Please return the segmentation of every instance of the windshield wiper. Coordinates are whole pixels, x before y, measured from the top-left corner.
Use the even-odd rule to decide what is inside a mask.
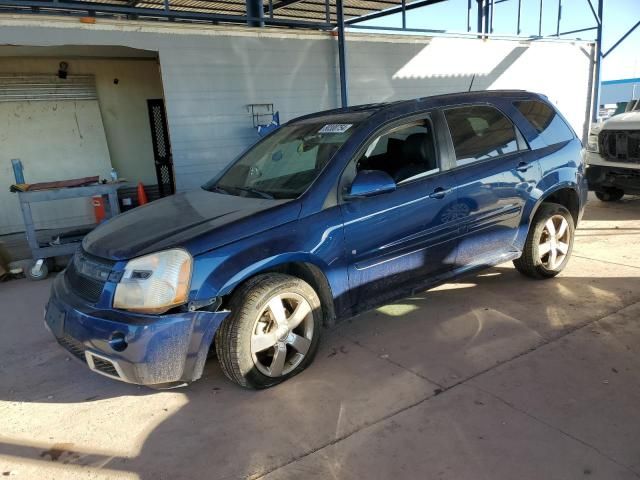
[[[274,199],[275,197],[271,194],[267,192],[257,189],[250,187],[244,187],[234,186],[233,189],[253,194],[266,199]]]
[[[227,190],[223,188],[216,185],[204,189],[210,192],[217,192],[222,193],[227,195],[231,195],[231,193]]]

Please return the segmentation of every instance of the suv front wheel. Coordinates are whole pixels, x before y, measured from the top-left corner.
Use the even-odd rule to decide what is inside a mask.
[[[570,257],[572,250],[575,230],[574,221],[570,213],[564,206],[553,203],[544,203],[539,208],[531,224],[521,257],[513,262],[517,270],[527,276],[537,279],[542,279],[554,277],[564,269]]]
[[[278,273],[269,273],[254,277],[236,291],[230,301],[231,314],[224,321],[216,333],[215,343],[216,351],[222,370],[229,379],[244,387],[258,389],[276,385],[304,370],[312,361],[317,350],[322,326],[322,310],[318,296],[311,286],[299,278]]]

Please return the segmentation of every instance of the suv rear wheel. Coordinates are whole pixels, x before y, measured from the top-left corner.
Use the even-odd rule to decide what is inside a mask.
[[[230,301],[231,314],[225,320],[217,331],[215,341],[216,352],[223,371],[228,378],[244,387],[258,389],[276,385],[304,370],[312,361],[317,350],[322,326],[322,313],[320,301],[312,287],[299,278],[277,273],[269,273],[253,278],[235,292]]]
[[[570,213],[564,206],[553,203],[544,203],[540,207],[533,219],[521,257],[513,262],[517,270],[523,274],[536,279],[542,279],[554,277],[564,269],[570,257],[572,250],[575,230],[574,221]]]
[[[596,191],[595,194],[598,199],[604,202],[618,201],[623,198],[624,194],[623,190],[615,188],[609,188],[602,191]]]

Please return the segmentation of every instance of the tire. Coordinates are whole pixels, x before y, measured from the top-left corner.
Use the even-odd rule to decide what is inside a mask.
[[[575,233],[574,220],[569,212],[564,206],[553,203],[543,203],[537,211],[531,224],[521,257],[513,261],[514,265],[519,272],[534,279],[544,279],[551,278],[559,274],[566,266],[571,255]],[[553,224],[554,236],[550,230],[550,220]],[[540,251],[549,249],[548,252]]]
[[[624,191],[620,189],[614,188],[610,188],[603,191],[596,191],[595,194],[598,199],[604,202],[609,202],[618,201],[622,199],[624,195]]]
[[[46,279],[49,273],[48,262],[45,260],[38,271],[36,271],[36,261],[32,262],[24,271],[27,278],[32,281],[40,281]]]
[[[322,310],[320,300],[313,288],[301,279],[286,274],[270,273],[257,276],[247,282],[233,294],[229,304],[231,313],[222,323],[215,336],[215,348],[222,370],[229,379],[245,388],[260,389],[276,385],[301,372],[312,362],[317,351],[322,325]]]

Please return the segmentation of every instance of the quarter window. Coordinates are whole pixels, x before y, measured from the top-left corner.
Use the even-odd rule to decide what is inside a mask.
[[[376,137],[369,143],[364,154],[360,158],[356,165],[357,171],[364,170],[381,170],[386,172],[398,183],[410,181],[438,171],[438,165],[434,141],[433,130],[428,120],[420,120],[395,127]]]
[[[519,149],[516,131],[511,121],[496,108],[482,105],[483,106],[470,106],[447,109],[444,113],[450,130],[458,165],[464,164],[496,157],[514,152]]]
[[[540,101],[531,100],[529,101],[518,101],[513,103],[520,112],[531,124],[540,135],[547,145],[551,145],[574,139],[573,131],[570,128],[556,112],[555,110],[548,105]]]

